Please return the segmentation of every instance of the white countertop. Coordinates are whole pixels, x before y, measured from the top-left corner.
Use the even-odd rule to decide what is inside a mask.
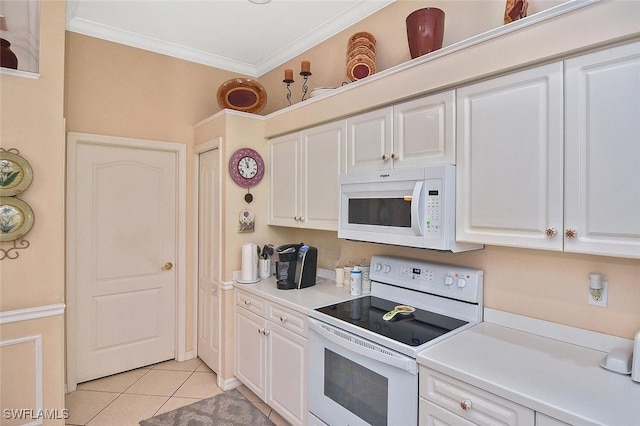
[[[308,315],[309,311],[317,308],[337,303],[346,300],[358,297],[350,295],[350,288],[347,286],[340,287],[335,285],[335,281],[317,276],[316,285],[298,290],[296,289],[282,290],[277,288],[275,276],[268,278],[263,278],[258,283],[252,284],[241,284],[234,281],[234,287],[262,297],[304,314]]]
[[[607,371],[599,365],[606,353],[596,350],[487,322],[483,322],[419,353],[417,359],[420,364],[433,369],[570,424],[597,424],[617,426],[640,425],[640,384],[631,380],[630,376]]]

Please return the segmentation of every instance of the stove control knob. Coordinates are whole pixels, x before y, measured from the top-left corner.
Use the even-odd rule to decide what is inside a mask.
[[[374,269],[376,272],[380,272],[382,269],[382,264],[378,263],[376,263]]]
[[[448,273],[445,277],[444,284],[448,286],[452,285],[454,281],[454,279],[453,275],[449,274]]]
[[[467,283],[466,279],[462,278],[459,278],[457,282],[457,286],[460,288],[464,288],[467,284]]]
[[[383,271],[384,273],[388,273],[392,270],[391,269],[390,265],[384,265]]]

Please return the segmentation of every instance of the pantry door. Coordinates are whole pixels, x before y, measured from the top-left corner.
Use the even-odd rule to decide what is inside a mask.
[[[199,172],[198,189],[198,334],[197,352],[199,357],[217,374],[220,370],[221,303],[219,287],[221,254],[220,191],[220,151],[216,148],[199,154],[198,159]]]
[[[67,260],[75,292],[69,294],[74,321],[70,321],[75,347],[75,374],[77,383],[175,358],[176,354],[176,304],[179,263],[178,237],[179,155],[173,144],[70,133],[69,146],[75,157],[69,156],[69,224],[74,229],[67,243],[73,245],[73,259]]]

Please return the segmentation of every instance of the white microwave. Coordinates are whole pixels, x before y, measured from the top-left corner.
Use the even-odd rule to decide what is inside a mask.
[[[454,165],[438,165],[429,167],[357,172],[340,176],[340,192],[338,237],[352,240],[456,252],[481,249],[482,245],[456,242],[455,215],[455,178],[456,171]]]

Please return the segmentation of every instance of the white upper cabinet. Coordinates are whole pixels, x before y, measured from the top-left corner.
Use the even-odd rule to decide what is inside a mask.
[[[459,88],[457,98],[457,133],[458,141],[457,164],[457,238],[461,241],[624,257],[640,258],[640,41],[606,49]]]
[[[338,178],[344,169],[344,140],[346,133],[345,121],[341,120],[269,140],[269,225],[273,225],[325,230],[337,230],[338,214]]]
[[[563,198],[563,70],[561,61],[469,85],[457,90],[457,240],[462,241],[500,245],[562,250]]]
[[[268,156],[269,160],[268,175],[268,225],[274,225],[299,227],[300,223],[298,219],[301,215],[299,167],[300,169],[300,153],[301,145],[299,132],[268,140]]]
[[[565,150],[566,154],[565,189],[565,251],[601,254],[628,257],[640,257],[640,42],[637,42],[588,54],[567,60],[565,68],[566,114]],[[567,232],[574,237],[568,239]]]
[[[393,168],[392,153],[393,148],[392,137],[393,107],[388,107],[347,118],[348,137],[347,142],[347,173],[351,173],[364,170],[380,170]]]
[[[403,167],[423,167],[430,164],[455,164],[455,127],[454,122],[455,98],[454,91],[446,91],[355,116],[347,119],[348,138],[347,143],[347,174],[362,170],[382,170]]]
[[[395,156],[394,167],[423,167],[429,164],[455,164],[455,92],[451,90],[400,104],[394,106],[394,152]]]

